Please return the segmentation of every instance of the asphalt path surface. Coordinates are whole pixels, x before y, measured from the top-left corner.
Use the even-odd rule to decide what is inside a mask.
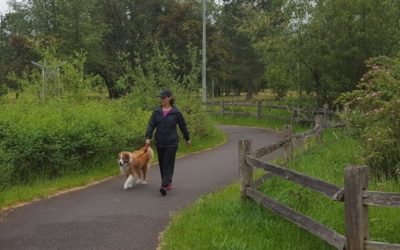
[[[220,126],[228,137],[227,143],[215,149],[187,156],[177,160],[175,166],[175,173],[173,181],[173,190],[164,197],[159,193],[160,177],[158,165],[153,165],[148,177],[148,185],[136,185],[127,191],[123,190],[124,176],[118,176],[81,190],[63,194],[47,199],[40,200],[13,210],[0,212],[0,249],[151,249],[156,249],[159,243],[159,235],[167,226],[171,218],[171,214],[184,208],[205,194],[218,190],[238,179],[238,140],[243,139],[252,139],[253,150],[272,143],[282,138],[279,134],[264,129],[232,126]]]

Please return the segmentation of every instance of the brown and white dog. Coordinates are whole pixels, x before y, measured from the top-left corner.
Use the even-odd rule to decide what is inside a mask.
[[[146,177],[150,167],[150,162],[154,155],[152,148],[148,146],[145,146],[139,150],[132,152],[123,151],[118,154],[118,158],[117,160],[122,174],[125,174],[127,178],[123,186],[125,190],[132,187],[135,177],[137,184],[147,184]]]

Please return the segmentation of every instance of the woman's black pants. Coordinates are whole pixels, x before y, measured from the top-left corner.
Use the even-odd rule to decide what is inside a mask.
[[[162,186],[166,187],[168,184],[172,182],[172,178],[174,173],[174,168],[177,149],[179,147],[175,146],[171,146],[173,147],[157,147],[158,159],[162,182]]]

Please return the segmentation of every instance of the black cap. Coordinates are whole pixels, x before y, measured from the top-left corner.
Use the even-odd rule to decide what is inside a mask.
[[[161,91],[160,95],[158,97],[164,98],[165,97],[171,97],[172,96],[172,92],[169,90],[165,90]]]

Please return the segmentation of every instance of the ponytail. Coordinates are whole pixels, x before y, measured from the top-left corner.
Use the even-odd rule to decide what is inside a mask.
[[[175,101],[175,97],[171,96],[171,98],[169,102],[171,106],[174,106]]]

